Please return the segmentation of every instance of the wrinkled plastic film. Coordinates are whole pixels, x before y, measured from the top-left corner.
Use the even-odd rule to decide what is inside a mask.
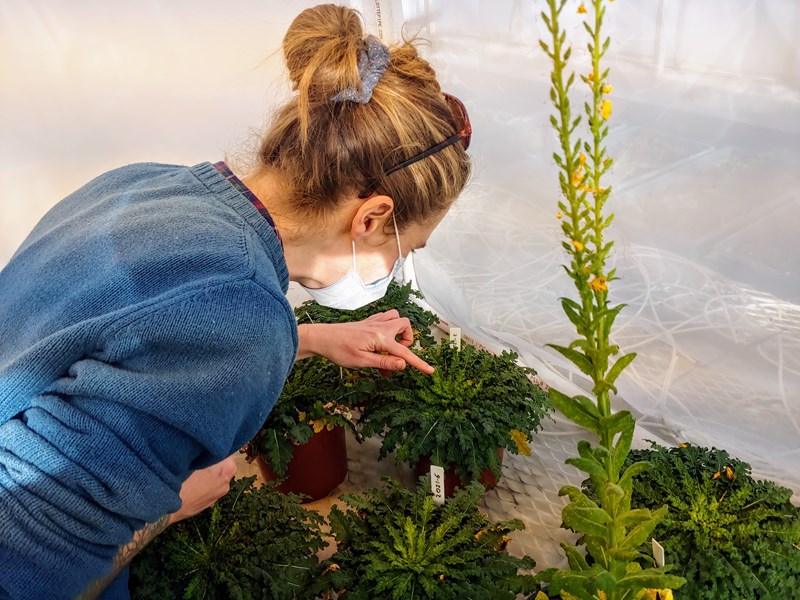
[[[800,220],[800,49],[794,41],[800,26],[800,6],[792,0],[643,0],[610,4],[607,13],[613,108],[607,145],[615,162],[609,208],[618,216],[609,236],[616,241],[614,259],[620,280],[611,283],[611,300],[629,304],[617,320],[615,343],[639,355],[619,381],[618,406],[630,406],[639,417],[641,436],[719,446],[753,465],[755,472],[800,491],[800,290],[800,258],[795,239]],[[0,265],[5,263],[45,211],[66,195],[101,172],[138,160],[189,164],[222,158],[245,163],[271,110],[289,94],[279,47],[289,22],[310,2],[239,2],[224,6],[205,0],[148,3],[78,1],[63,6],[41,0],[5,0],[0,6],[0,112],[4,115],[0,157]],[[557,299],[575,292],[560,266],[566,259],[555,214],[558,195],[548,93],[549,66],[536,41],[547,34],[539,17],[541,2],[522,1],[350,1],[363,14],[369,30],[388,44],[415,33],[429,41],[420,48],[436,69],[444,89],[464,100],[473,122],[474,179],[414,262],[418,282],[429,303],[453,325],[492,348],[512,347],[550,383],[572,394],[586,382],[546,346],[575,337]],[[578,70],[588,68],[584,34],[578,14],[564,14]]]

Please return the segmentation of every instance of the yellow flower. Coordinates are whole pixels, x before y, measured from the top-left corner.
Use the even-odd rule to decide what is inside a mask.
[[[557,219],[561,219],[563,216],[563,215],[560,211],[556,213],[556,217]]]
[[[730,480],[732,480],[736,478],[736,477],[732,469],[728,466],[726,466],[725,469],[726,477]]]
[[[443,572],[442,574],[440,574],[439,578],[440,582],[442,580],[444,580],[445,576]]]
[[[583,174],[582,169],[581,170],[580,168],[573,172],[573,173],[571,177],[571,182],[573,186],[577,186],[582,182],[583,178]]]
[[[686,448],[690,445],[687,443],[682,443],[678,445],[678,448]]]
[[[712,477],[712,480],[715,480],[719,478],[721,474],[718,470]]]
[[[584,246],[581,242],[576,240],[572,240],[571,243],[575,249],[579,252],[583,251],[584,247]]]
[[[600,106],[600,115],[605,121],[611,116],[612,108],[612,102],[609,100],[603,100]]]
[[[306,413],[302,411],[298,413],[298,420],[301,422],[305,421],[306,417]]]
[[[517,448],[518,454],[525,456],[531,456],[531,451],[530,447],[528,443],[528,436],[524,432],[514,429],[510,430],[510,436],[514,442]]]
[[[579,13],[577,14],[586,14],[587,12],[587,10],[583,2],[582,2],[578,8],[577,12]]]
[[[607,291],[608,287],[606,278],[601,276],[596,276],[589,282],[589,286],[594,290],[600,292]]]
[[[603,87],[602,92],[603,90],[603,94],[608,94],[612,93],[613,89],[613,87],[609,84],[605,84]]]
[[[319,433],[325,428],[325,424],[323,422],[319,421],[309,421],[308,424],[312,426],[314,433]]]
[[[645,598],[648,600],[675,600],[671,590],[667,589],[646,589],[645,592],[646,593]]]
[[[584,153],[582,151],[579,155],[579,161],[581,166],[583,167],[585,164],[587,159]]]

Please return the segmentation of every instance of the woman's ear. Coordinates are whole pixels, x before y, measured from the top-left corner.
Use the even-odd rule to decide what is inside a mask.
[[[363,240],[373,235],[376,231],[382,234],[386,224],[391,217],[394,209],[394,202],[389,196],[383,195],[374,195],[365,200],[361,201],[361,205],[356,212],[351,223],[351,236],[353,240]]]

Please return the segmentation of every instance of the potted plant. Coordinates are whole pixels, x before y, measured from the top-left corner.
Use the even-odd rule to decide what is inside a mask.
[[[364,435],[378,434],[383,436],[379,457],[384,458],[394,450],[397,462],[409,462],[424,470],[430,462],[451,470],[446,480],[446,493],[451,494],[454,487],[482,478],[490,487],[500,476],[503,449],[515,453],[530,454],[528,442],[531,431],[539,429],[541,420],[551,409],[547,392],[530,380],[535,371],[517,364],[517,354],[506,352],[499,355],[466,344],[459,350],[448,341],[423,349],[420,355],[437,369],[431,376],[410,369],[397,375],[376,393],[376,400],[364,408],[360,421]]]
[[[234,598],[245,600],[287,600],[313,598],[324,568],[317,559],[317,552],[325,547],[320,528],[324,520],[316,512],[304,510],[298,503],[298,497],[277,493],[272,485],[254,487],[255,476],[233,481],[229,492],[210,509],[171,526],[149,544],[131,563],[129,586],[132,600],[227,600]]]
[[[354,372],[341,368],[322,357],[314,357],[295,363],[279,398],[262,427],[242,451],[249,462],[256,461],[264,481],[282,480],[277,487],[278,491],[303,495],[305,501],[313,501],[326,496],[347,476],[347,457],[345,428],[350,429],[359,441],[361,437],[355,427],[350,408],[363,392],[372,390],[371,380],[359,381]]]
[[[256,461],[265,480],[283,479],[276,489],[303,495],[306,501],[316,500],[328,495],[347,475],[347,461],[345,428],[349,428],[359,442],[362,437],[354,425],[351,409],[365,405],[384,380],[375,369],[344,369],[319,356],[298,362],[293,368],[279,399],[257,434],[243,450],[249,462]],[[433,343],[430,327],[437,317],[411,301],[413,296],[422,297],[410,284],[400,285],[392,281],[385,297],[357,310],[342,310],[325,307],[313,301],[305,302],[294,310],[299,323],[342,323],[366,319],[373,314],[393,309],[410,320],[417,340],[424,346]]]
[[[625,465],[648,461],[653,467],[633,480],[632,505],[639,508],[655,509],[665,503],[670,510],[653,532],[653,537],[663,545],[667,563],[673,565],[673,572],[685,578],[687,582],[674,596],[696,600],[717,598],[756,599],[797,597],[800,583],[800,509],[791,503],[792,492],[769,481],[757,481],[752,478],[748,464],[729,456],[727,451],[685,444],[669,449],[653,443],[651,449],[631,450]],[[590,485],[587,490],[596,497]]]
[[[330,559],[328,569],[339,598],[346,600],[373,600],[377,598],[438,600],[468,598],[475,600],[514,600],[519,592],[529,593],[533,585],[533,577],[518,572],[533,568],[535,562],[529,557],[516,558],[507,553],[510,532],[524,527],[521,521],[490,522],[478,509],[484,490],[477,482],[458,492],[442,506],[434,505],[429,479],[421,478],[415,491],[409,491],[390,478],[384,478],[385,489],[371,489],[361,494],[345,494],[341,498],[346,504],[345,510],[333,506],[328,521],[338,549]]]

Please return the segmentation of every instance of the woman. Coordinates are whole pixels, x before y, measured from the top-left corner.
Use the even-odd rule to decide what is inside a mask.
[[[441,92],[433,71],[409,42],[389,50],[372,36],[365,39],[357,12],[328,4],[303,11],[290,26],[282,45],[295,95],[277,114],[261,145],[255,170],[241,181],[222,163],[186,167],[137,163],[102,175],[56,205],[40,222],[0,274],[0,598],[96,598],[141,547],[171,523],[201,511],[225,493],[235,468],[228,457],[254,435],[276,400],[294,360],[320,354],[345,367],[433,370],[409,350],[413,338],[409,324],[392,310],[356,324],[298,326],[285,296],[289,280],[298,282],[323,305],[354,309],[382,296],[409,252],[423,246],[467,181],[470,166],[466,151],[471,131],[463,104]],[[103,597],[127,598],[123,576],[107,589]]]

